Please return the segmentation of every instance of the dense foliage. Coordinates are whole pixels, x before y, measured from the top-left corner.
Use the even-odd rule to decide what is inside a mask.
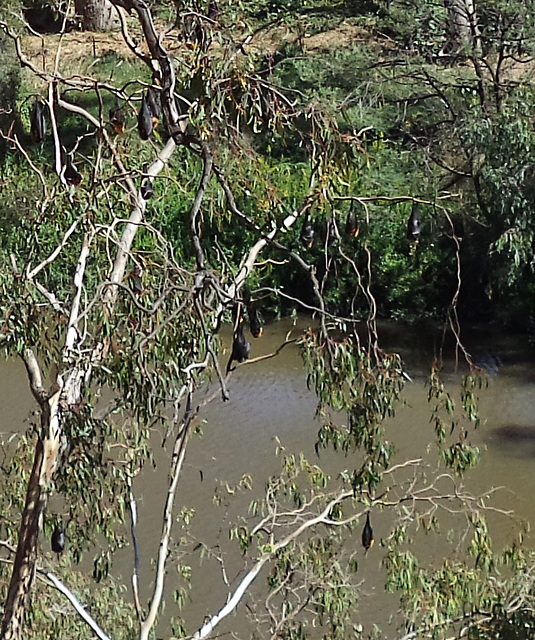
[[[475,365],[457,392],[446,387],[436,360],[429,376],[430,413],[443,474],[429,479],[418,461],[398,460],[385,426],[401,401],[408,377],[398,354],[385,353],[378,342],[377,317],[442,320],[458,341],[463,320],[496,320],[530,330],[535,296],[533,250],[535,236],[532,114],[535,98],[529,76],[535,33],[531,3],[490,1],[478,5],[471,42],[454,34],[447,3],[433,1],[365,2],[220,1],[217,9],[192,1],[151,3],[160,39],[151,39],[152,20],[144,3],[125,1],[124,34],[101,45],[81,31],[70,7],[2,2],[0,105],[2,201],[0,205],[0,337],[3,354],[23,358],[39,409],[29,431],[7,444],[2,470],[0,536],[11,554],[21,530],[15,565],[39,563],[38,533],[51,534],[60,516],[45,505],[52,495],[71,539],[63,578],[76,586],[70,566],[93,553],[93,578],[107,590],[89,592],[83,579],[76,588],[114,638],[134,638],[134,611],[118,597],[118,609],[110,611],[108,575],[114,552],[129,542],[137,549],[125,522],[136,513],[131,482],[153,458],[154,432],[171,445],[169,497],[173,495],[195,416],[195,392],[215,380],[224,399],[234,360],[241,366],[249,352],[239,329],[254,308],[266,319],[293,312],[315,313],[317,319],[299,341],[310,387],[318,396],[318,452],[330,448],[352,457],[335,478],[301,455],[280,449],[282,469],[230,533],[250,562],[247,576],[269,564],[267,611],[254,614],[260,631],[288,640],[315,636],[318,623],[325,638],[365,637],[358,611],[360,576],[357,559],[345,543],[369,511],[393,510],[399,523],[385,540],[387,588],[400,594],[404,637],[440,637],[455,633],[483,639],[513,629],[511,637],[528,637],[532,627],[532,558],[516,544],[494,552],[480,501],[450,488],[480,456],[469,436],[480,423],[476,400],[483,380]],[[436,531],[441,503],[450,501],[464,518],[466,556],[429,569],[408,547],[412,536]],[[136,606],[141,638],[149,637],[158,611],[174,512],[172,500],[164,515],[154,599]],[[46,613],[40,585],[31,608],[23,609],[29,638],[57,633],[82,638],[85,630]],[[185,636],[180,607],[186,606],[190,569],[178,544],[168,552],[185,587],[175,593],[176,615],[170,633]],[[233,322],[233,347],[225,374],[218,329],[224,321]],[[44,10],[51,32],[29,35],[30,10]],[[163,111],[142,122],[142,109],[152,89],[160,96]],[[13,594],[10,562],[0,564],[0,593]],[[35,481],[41,447],[55,460],[55,467]],[[36,131],[36,105],[45,105],[46,132]],[[184,505],[178,519],[186,532],[191,515]],[[25,500],[33,487],[40,499]]]

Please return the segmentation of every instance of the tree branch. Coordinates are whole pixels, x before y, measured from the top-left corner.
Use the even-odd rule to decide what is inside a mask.
[[[83,240],[79,256],[73,281],[75,291],[71,305],[67,334],[64,349],[64,353],[67,359],[74,349],[76,344],[79,340],[80,334],[78,326],[79,320],[80,303],[83,285],[84,275],[89,254],[90,240],[88,234],[85,234]]]
[[[27,271],[26,275],[27,279],[31,280],[45,267],[49,264],[52,263],[66,245],[69,238],[74,232],[79,224],[80,220],[75,220],[71,225],[64,235],[60,243],[52,253],[44,260],[37,266],[30,271],[28,271],[29,267],[29,263],[27,266]]]
[[[143,198],[137,198],[137,201],[132,210],[128,221],[123,231],[118,249],[109,278],[112,283],[117,283],[121,282],[124,276],[126,265],[135,236],[143,218],[146,202]],[[163,149],[159,152],[157,160],[153,163],[149,169],[149,174],[154,177],[160,173],[169,160],[176,148],[174,140],[170,138]],[[106,295],[105,299],[108,304],[113,304],[116,298],[117,292],[116,287],[110,287]]]
[[[190,229],[196,258],[197,270],[204,270],[205,264],[204,252],[200,243],[198,224],[197,220],[205,192],[212,174],[212,170],[213,160],[211,150],[205,142],[201,142],[201,155],[203,163],[203,170],[200,184],[190,210]]]
[[[84,606],[79,601],[74,594],[62,581],[49,571],[38,567],[36,572],[42,575],[61,593],[69,600],[76,612],[100,640],[112,640],[101,628],[86,610]]]
[[[137,536],[137,506],[132,487],[132,478],[129,474],[128,478],[129,492],[129,500],[131,519],[131,532],[134,555],[134,568],[132,574],[132,585],[135,609],[139,620],[141,621],[142,617],[142,610],[139,597],[139,548]]]
[[[202,640],[210,635],[220,622],[236,608],[252,583],[269,560],[274,557],[279,550],[287,546],[311,527],[329,520],[328,516],[335,505],[344,500],[353,496],[355,492],[351,491],[342,491],[332,500],[328,504],[318,515],[307,520],[277,543],[273,544],[269,553],[264,554],[247,573],[242,579],[237,587],[228,600],[227,604],[215,615],[210,618],[198,631],[186,640]]]
[[[196,413],[191,406],[191,389],[189,393],[182,427],[177,435],[173,449],[170,479],[164,511],[162,530],[158,554],[155,582],[153,594],[150,603],[149,611],[140,628],[140,640],[148,640],[150,632],[155,623],[162,599],[166,564],[171,530],[174,518],[173,513],[174,500],[186,452],[191,423]]]
[[[27,348],[22,351],[21,357],[24,363],[29,381],[30,389],[34,397],[41,408],[46,403],[47,393],[43,386],[41,369],[34,353],[32,349]]]

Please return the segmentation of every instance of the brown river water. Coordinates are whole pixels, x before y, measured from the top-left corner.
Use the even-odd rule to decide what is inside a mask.
[[[184,559],[193,568],[192,590],[183,614],[190,632],[202,625],[204,618],[224,605],[228,591],[225,580],[235,587],[243,571],[243,559],[228,541],[228,524],[247,512],[249,501],[262,495],[265,479],[279,469],[280,463],[274,454],[278,438],[289,452],[303,451],[315,463],[314,443],[319,425],[314,417],[315,395],[308,390],[297,346],[289,345],[275,358],[239,368],[229,382],[230,402],[222,403],[218,397],[201,411],[203,434],[191,440],[176,500],[177,512],[185,505],[196,509],[191,532],[224,558],[224,564],[214,559],[199,560],[198,554]],[[524,337],[501,334],[483,328],[463,332],[464,342],[472,353],[485,352],[488,360],[495,353],[503,362],[497,373],[488,377],[488,386],[479,393],[483,424],[471,440],[482,448],[482,462],[464,478],[466,489],[477,494],[501,486],[492,504],[501,509],[513,509],[520,520],[535,523],[535,394],[535,352]],[[434,443],[425,379],[436,353],[437,335],[433,330],[411,330],[391,323],[382,327],[383,348],[400,352],[412,381],[405,386],[404,401],[387,427],[397,448],[398,458],[424,456]],[[150,596],[167,482],[168,452],[156,447],[157,469],[147,468],[134,486],[138,502],[142,603]],[[379,566],[385,552],[380,543],[390,524],[388,512],[374,514],[375,537],[378,543],[360,563],[363,582],[360,610],[363,623],[377,622],[384,630],[383,639],[400,636],[388,621],[396,609],[396,597],[383,591],[384,577]],[[25,429],[33,404],[22,363],[0,361],[0,401],[3,408],[0,420],[2,436]],[[266,327],[262,338],[252,341],[251,358],[274,351],[290,330],[295,338],[307,322],[284,320]],[[444,378],[452,392],[468,368],[464,362],[456,363],[452,347],[444,351]],[[492,536],[498,545],[513,539],[516,521],[498,514],[490,517]],[[113,573],[128,584],[133,562],[131,548],[118,552]],[[350,461],[342,455],[324,452],[318,462],[335,475],[338,469],[350,468]],[[240,616],[227,618],[218,631],[233,631],[238,638],[251,638],[251,632]],[[431,562],[441,560],[444,554],[444,537],[426,539],[425,551]],[[231,489],[245,472],[254,478],[254,491],[236,495]],[[168,569],[166,586],[169,593],[180,584],[175,566]],[[212,496],[218,486],[223,497],[223,506],[214,506]],[[163,618],[176,613],[170,596]],[[256,587],[262,594],[263,574]],[[173,539],[178,540],[180,533],[177,527]],[[242,609],[252,600],[243,600]],[[357,534],[354,545],[361,545]],[[161,440],[156,433],[155,445]]]

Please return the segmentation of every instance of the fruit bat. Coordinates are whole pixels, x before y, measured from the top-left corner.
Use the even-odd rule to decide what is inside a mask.
[[[141,104],[138,114],[138,128],[139,134],[142,140],[148,140],[153,130],[153,120],[148,99],[147,94],[143,93]]]
[[[40,100],[36,100],[32,111],[31,120],[31,134],[34,142],[39,143],[43,141],[46,135],[47,127],[45,115],[45,105]]]

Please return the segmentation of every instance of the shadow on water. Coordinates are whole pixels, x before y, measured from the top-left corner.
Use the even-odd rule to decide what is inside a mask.
[[[496,430],[499,438],[504,441],[528,441],[533,440],[535,443],[535,426],[507,425]]]
[[[495,440],[500,443],[500,446],[506,448],[509,453],[522,458],[535,458],[535,426],[530,425],[509,424],[497,427],[493,431]]]

